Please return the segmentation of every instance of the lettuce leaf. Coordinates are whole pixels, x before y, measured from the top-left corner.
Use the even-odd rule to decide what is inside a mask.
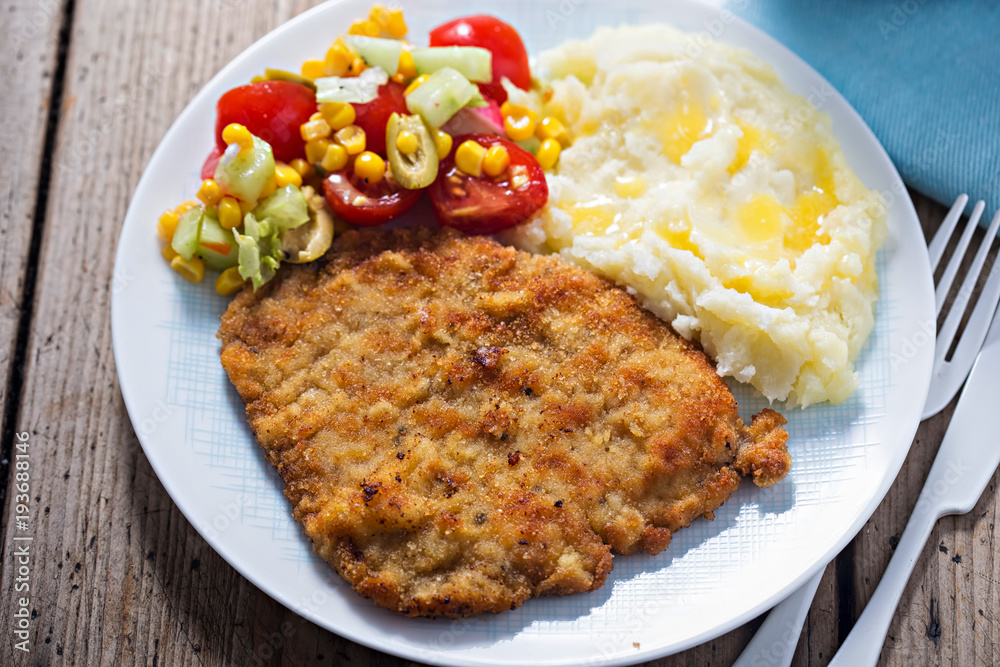
[[[272,279],[284,258],[281,236],[287,231],[298,228],[310,220],[308,205],[303,192],[293,184],[277,190],[263,200],[250,212],[245,215],[242,235],[238,230],[233,231],[238,247],[238,269],[242,278],[251,280],[255,290]]]
[[[273,278],[280,264],[282,253],[279,235],[281,229],[268,220],[258,221],[252,211],[244,217],[244,233],[233,232],[239,247],[239,272],[242,278],[251,280],[255,290]]]

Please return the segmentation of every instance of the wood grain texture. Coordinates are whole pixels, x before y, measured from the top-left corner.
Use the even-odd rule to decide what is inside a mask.
[[[838,612],[840,605],[840,592],[838,588],[835,564],[830,564],[825,571],[801,635],[796,651],[793,664],[802,665],[824,665],[831,659],[839,644],[838,627]]]
[[[59,32],[64,14],[64,0],[9,0],[0,12],[0,34],[3,44],[0,54],[0,80],[8,87],[10,82],[17,84],[17,94],[11,94],[9,87],[0,97],[0,155],[5,156],[0,162],[0,415],[7,415],[8,388],[23,381],[22,369],[14,366],[15,343],[22,310],[31,239],[42,171],[44,142],[56,70]],[[0,428],[13,428],[1,423]]]
[[[244,47],[311,4],[306,0],[228,0],[176,3],[77,0],[74,9],[52,184],[48,199],[21,404],[14,427],[32,434],[32,525],[36,555],[32,576],[34,616],[29,657],[14,652],[9,641],[0,642],[0,664],[214,665],[350,665],[396,667],[414,664],[357,645],[321,629],[274,602],[227,565],[190,526],[161,486],[142,452],[124,410],[113,366],[108,309],[111,293],[130,278],[113,274],[114,241],[141,171],[170,124],[205,82]],[[999,661],[1000,565],[992,535],[998,509],[995,482],[971,515],[942,520],[918,567],[886,644],[884,664],[993,664]],[[796,653],[796,665],[826,665],[846,628],[838,628],[841,604],[847,604],[856,618],[891,556],[890,537],[901,532],[949,419],[947,412],[920,427],[912,455],[886,499],[854,543],[852,581],[838,581],[835,567],[828,567]],[[761,622],[754,622],[685,653],[648,663],[660,667],[732,664]],[[0,288],[15,285],[13,307],[0,292],[0,341],[5,332],[4,308],[18,309],[19,283],[9,281],[8,240],[32,213],[7,192],[0,248]],[[22,191],[33,181],[23,165],[40,159],[41,141],[3,136],[3,145],[25,152],[14,178]],[[44,67],[15,66],[8,70],[20,89],[45,89]],[[919,199],[921,218],[932,228],[940,221],[941,208]],[[55,27],[52,33],[30,46],[37,57],[55,53]],[[931,599],[942,631],[938,644],[927,636]],[[12,574],[5,559],[0,585],[5,601],[12,598]],[[0,607],[0,627],[10,628],[10,604]],[[0,110],[25,103],[4,97]],[[19,0],[16,7],[36,6]]]

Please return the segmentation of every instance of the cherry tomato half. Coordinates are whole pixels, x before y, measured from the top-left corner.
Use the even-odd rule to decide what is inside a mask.
[[[330,174],[323,182],[325,197],[335,214],[348,222],[356,225],[367,226],[382,224],[401,215],[413,207],[421,197],[423,190],[409,190],[399,185],[388,172],[383,180],[376,184],[370,184],[356,176],[349,167]]]
[[[201,172],[201,179],[203,180],[214,179],[215,171],[223,153],[223,152],[220,148],[216,146],[212,150],[203,164]]]
[[[354,104],[356,115],[355,123],[365,131],[367,150],[386,156],[386,150],[385,139],[388,120],[392,113],[408,114],[404,93],[405,88],[399,83],[390,81],[379,88],[379,93],[377,98],[371,102],[364,104]]]
[[[494,17],[486,15],[477,15],[457,19],[443,24],[430,32],[430,46],[475,46],[488,49],[492,54],[492,81],[488,84],[481,84],[480,88],[483,94],[496,100],[501,104],[508,97],[500,84],[502,77],[507,77],[516,86],[527,91],[531,82],[528,54],[518,33],[512,26]]]
[[[219,150],[225,150],[226,145],[222,138],[223,129],[230,123],[238,123],[246,126],[251,133],[270,144],[276,161],[288,162],[304,156],[304,144],[299,129],[317,109],[315,94],[309,88],[297,83],[282,81],[265,81],[249,84],[230,90],[221,97],[217,105],[216,143]]]
[[[524,222],[545,204],[548,197],[548,189],[543,170],[533,155],[506,139],[491,134],[468,134],[454,137],[454,147],[469,139],[488,149],[497,145],[505,147],[510,157],[510,163],[507,169],[497,177],[482,176],[473,177],[458,170],[453,159],[454,152],[441,162],[437,179],[429,186],[428,191],[437,217],[441,225],[456,228],[466,233],[485,234],[492,233]]]

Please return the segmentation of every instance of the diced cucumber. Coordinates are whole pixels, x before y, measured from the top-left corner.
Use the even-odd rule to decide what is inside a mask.
[[[255,136],[253,140],[253,148],[243,153],[237,153],[230,159],[230,151],[237,152],[232,148],[235,144],[229,147],[218,164],[215,173],[215,180],[225,193],[246,202],[255,202],[275,173],[275,163],[271,147],[268,143]]]
[[[424,82],[406,96],[407,107],[410,113],[419,114],[429,126],[437,128],[444,124],[459,110],[468,105],[483,101],[478,88],[453,68],[447,67],[436,71]]]
[[[397,73],[403,45],[400,40],[371,37],[363,35],[348,35],[343,38],[348,46],[362,58],[368,66],[378,66],[385,70],[389,76],[393,76]]]
[[[275,191],[259,203],[253,212],[256,219],[260,221],[267,220],[281,230],[296,228],[309,220],[307,203],[300,189],[294,185],[289,185]]]
[[[190,261],[198,248],[202,220],[204,213],[204,207],[196,206],[189,209],[180,217],[171,242],[172,248],[186,261]]]
[[[413,49],[412,54],[415,67],[418,74],[429,74],[440,70],[449,67],[457,71],[470,81],[479,82],[488,82],[492,80],[492,55],[490,51],[479,47],[447,46],[445,47],[430,47]]]
[[[233,232],[222,227],[213,211],[208,209],[202,219],[197,253],[204,261],[207,267],[219,271],[238,265],[238,247]]]

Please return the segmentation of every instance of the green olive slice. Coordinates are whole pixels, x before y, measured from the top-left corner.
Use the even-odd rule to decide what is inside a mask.
[[[299,84],[309,88],[315,92],[316,87],[313,81],[305,77],[295,73],[283,70],[268,68],[265,71],[264,79],[271,81],[285,81]]]
[[[323,197],[317,194],[311,186],[303,186],[301,189],[308,205],[310,217],[309,221],[293,229],[285,231],[281,237],[282,249],[284,260],[290,263],[306,263],[319,258],[330,248],[334,235],[334,220]]]
[[[436,148],[432,136],[419,115],[401,115],[394,112],[389,118],[386,129],[386,149],[393,178],[406,189],[420,189],[429,186],[437,177],[439,162]],[[397,139],[403,131],[412,133],[416,138],[416,150],[410,153],[404,153],[397,145]]]

